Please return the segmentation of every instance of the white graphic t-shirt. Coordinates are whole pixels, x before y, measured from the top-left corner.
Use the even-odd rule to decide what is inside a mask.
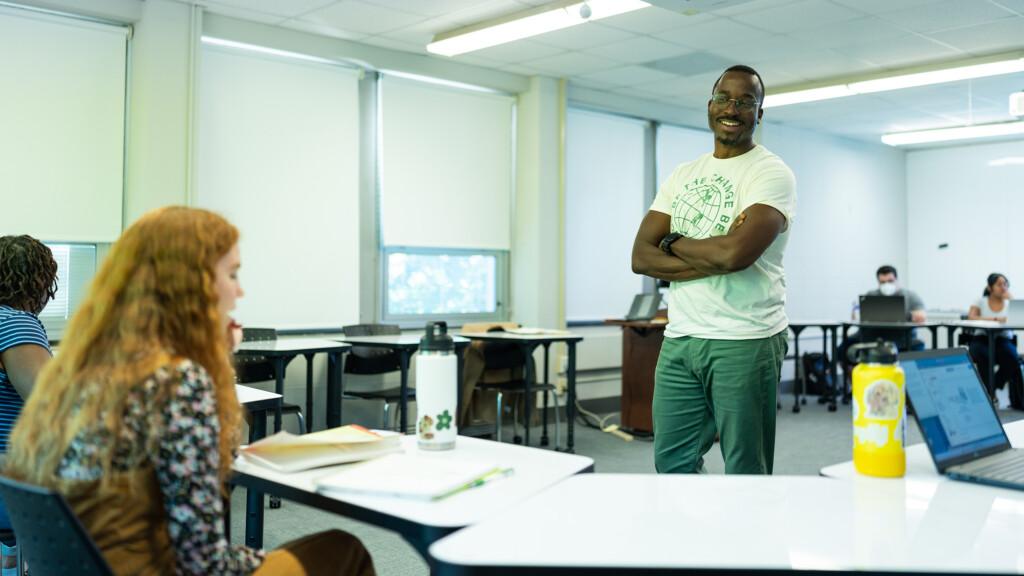
[[[669,323],[664,334],[668,337],[691,336],[710,339],[740,340],[766,338],[787,329],[788,321],[785,312],[785,278],[782,261],[795,213],[796,199],[794,175],[781,159],[759,145],[748,152],[735,158],[719,159],[709,153],[692,162],[680,165],[663,183],[651,209],[671,216],[671,232],[680,232],[689,238],[700,239],[726,234],[736,217],[751,205],[762,204],[776,209],[787,218],[783,231],[753,265],[742,271],[685,282],[672,282],[668,297]]]

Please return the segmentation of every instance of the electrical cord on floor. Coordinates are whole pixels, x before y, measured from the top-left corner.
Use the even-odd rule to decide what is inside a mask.
[[[575,405],[577,413],[582,419],[585,425],[616,436],[626,441],[632,441],[635,437],[619,429],[619,424],[605,424],[608,420],[617,415],[617,413],[613,413],[601,418],[596,414],[585,409],[581,405],[578,398],[575,398]],[[592,423],[589,419],[593,419],[597,424]]]

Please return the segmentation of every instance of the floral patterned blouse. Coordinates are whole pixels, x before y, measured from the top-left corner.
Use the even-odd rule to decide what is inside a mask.
[[[204,368],[188,359],[175,366],[162,367],[129,394],[124,411],[124,427],[116,445],[112,466],[119,471],[130,471],[152,463],[160,486],[167,518],[170,540],[176,556],[178,574],[208,574],[231,575],[251,574],[261,563],[264,555],[262,550],[230,545],[224,533],[225,513],[220,491],[219,468],[219,422],[213,382]],[[59,476],[68,480],[93,481],[101,476],[101,467],[97,457],[98,447],[111,432],[99,425],[102,416],[95,426],[82,430],[73,441],[62,461]],[[169,385],[169,396],[162,406],[155,405],[157,390]]]

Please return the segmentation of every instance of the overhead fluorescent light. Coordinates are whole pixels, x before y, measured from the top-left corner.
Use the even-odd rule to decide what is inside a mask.
[[[435,36],[434,41],[427,45],[427,50],[432,53],[448,56],[453,56],[530,37],[560,29],[636,10],[650,6],[647,2],[639,0],[568,0],[547,5],[498,19]],[[588,18],[581,17],[580,10],[585,4],[589,7],[591,14]]]
[[[1024,58],[1015,57],[1007,60],[962,66],[938,70],[914,73],[790,92],[766,95],[764,102],[764,108],[829,99],[852,95],[873,93],[985,77],[996,76],[1024,71]]]
[[[881,139],[883,143],[893,146],[927,143],[1020,134],[1024,134],[1024,121],[1012,122],[929,130],[889,134],[883,135]]]
[[[1024,166],[1024,157],[1006,157],[1004,158],[991,160],[986,163],[987,166],[991,166],[995,167],[997,166],[1020,165]]]

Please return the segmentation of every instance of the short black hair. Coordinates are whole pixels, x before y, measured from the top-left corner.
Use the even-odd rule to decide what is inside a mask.
[[[761,90],[761,94],[758,100],[759,104],[763,104],[765,93],[765,87],[762,79],[758,72],[749,66],[743,65],[734,65],[725,70],[714,83],[712,93],[714,93],[718,85],[725,73],[732,72],[741,72],[756,76],[758,80]]]
[[[879,267],[876,273],[876,278],[877,276],[886,275],[892,273],[895,279],[899,277],[896,270],[893,266],[889,265],[884,265]]]

